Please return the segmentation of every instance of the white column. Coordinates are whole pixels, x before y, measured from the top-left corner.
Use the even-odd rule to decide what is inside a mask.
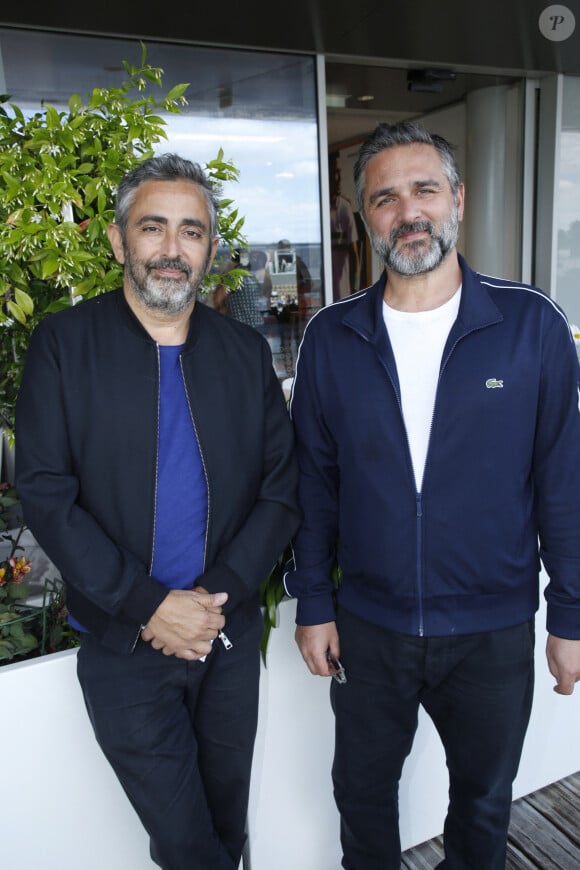
[[[467,258],[473,268],[500,277],[519,279],[521,271],[521,200],[522,176],[521,87],[499,86],[472,91],[467,97],[466,138],[467,142],[465,175],[466,183],[465,226],[465,250]]]

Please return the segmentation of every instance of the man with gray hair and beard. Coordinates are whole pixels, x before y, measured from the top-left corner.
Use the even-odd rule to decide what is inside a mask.
[[[357,204],[374,248],[386,267],[376,285],[319,311],[304,330],[291,401],[300,469],[299,500],[304,519],[293,542],[294,566],[285,579],[287,591],[298,599],[296,641],[310,672],[328,677],[336,726],[332,784],[341,819],[342,866],[348,870],[399,870],[401,858],[398,824],[398,787],[404,761],[411,750],[421,705],[432,719],[444,746],[450,782],[442,867],[448,870],[504,870],[511,797],[532,705],[535,613],[538,608],[540,561],[547,571],[547,658],[557,693],[571,694],[580,675],[580,449],[579,366],[565,313],[539,288],[474,272],[456,250],[458,226],[463,217],[464,193],[451,145],[416,123],[380,124],[361,148],[355,168]]]
[[[71,622],[81,633],[77,672],[95,735],[150,837],[152,859],[165,870],[237,870],[243,852],[253,750],[257,724],[261,637],[260,586],[297,527],[296,464],[291,423],[266,340],[255,330],[196,302],[197,290],[211,266],[217,247],[218,192],[199,166],[174,154],[147,159],[122,179],[109,235],[115,257],[124,265],[123,286],[44,319],[32,337],[16,411],[16,484],[27,525],[64,577]]]

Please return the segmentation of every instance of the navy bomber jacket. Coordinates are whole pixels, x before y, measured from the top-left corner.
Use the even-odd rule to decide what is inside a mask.
[[[561,638],[580,639],[580,451],[579,368],[573,338],[564,312],[543,292],[530,286],[477,274],[460,257],[463,279],[460,308],[443,353],[421,493],[416,491],[395,363],[382,312],[385,275],[374,286],[319,311],[308,324],[301,344],[290,408],[296,434],[300,471],[299,498],[304,520],[293,542],[295,568],[284,577],[288,594],[297,597],[297,624],[318,624],[334,620],[336,604],[373,623],[410,635],[440,636],[494,630],[532,619],[539,603],[539,573],[542,560],[550,581],[546,589],[548,631]],[[342,573],[336,596],[330,572],[337,557]]]
[[[74,617],[111,649],[130,653],[141,629],[169,591],[151,576],[157,449],[159,369],[157,346],[131,311],[121,290],[109,292],[44,319],[35,330],[30,344],[16,410],[16,485],[27,525],[67,582],[67,606]],[[228,638],[235,640],[259,606],[259,587],[298,526],[299,516],[296,499],[297,469],[292,428],[266,340],[256,331],[197,302],[192,315],[189,336],[180,357],[186,390],[207,478],[209,501],[204,570],[200,583],[211,592],[226,591],[230,597],[224,610]]]

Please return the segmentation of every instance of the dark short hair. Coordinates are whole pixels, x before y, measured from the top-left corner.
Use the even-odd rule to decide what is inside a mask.
[[[421,124],[411,121],[404,121],[393,124],[383,123],[377,126],[360,148],[354,169],[355,192],[357,209],[364,218],[365,171],[367,164],[372,157],[384,150],[397,146],[415,144],[427,144],[433,146],[440,156],[443,171],[449,182],[454,197],[456,196],[461,180],[459,171],[455,157],[454,148],[446,139],[430,132]]]
[[[208,210],[210,224],[209,229],[211,239],[218,235],[219,187],[211,182],[200,165],[173,153],[167,153],[146,159],[136,167],[125,175],[118,186],[115,213],[115,221],[121,231],[122,236],[125,237],[128,221],[128,215],[137,190],[143,183],[150,180],[167,181],[175,181],[184,180],[189,181],[197,185],[205,199]]]

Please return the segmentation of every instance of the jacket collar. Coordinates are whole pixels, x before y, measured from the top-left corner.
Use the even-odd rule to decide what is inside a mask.
[[[453,326],[449,338],[454,343],[460,338],[470,332],[501,322],[503,315],[491,297],[487,289],[481,282],[479,275],[469,267],[462,255],[457,254],[462,274],[462,295],[457,320]],[[355,297],[351,297],[353,304],[347,305],[342,321],[344,325],[354,330],[366,340],[380,347],[384,343],[385,334],[383,314],[383,298],[386,279],[386,271],[384,271],[378,281],[367,290]]]
[[[121,319],[132,332],[141,339],[151,344],[155,344],[154,340],[147,331],[133,311],[127,301],[122,288],[119,288],[116,292],[120,315]],[[189,350],[196,342],[200,332],[200,321],[204,323],[204,317],[206,317],[207,306],[197,297],[190,320],[188,336],[187,336],[184,349]]]

